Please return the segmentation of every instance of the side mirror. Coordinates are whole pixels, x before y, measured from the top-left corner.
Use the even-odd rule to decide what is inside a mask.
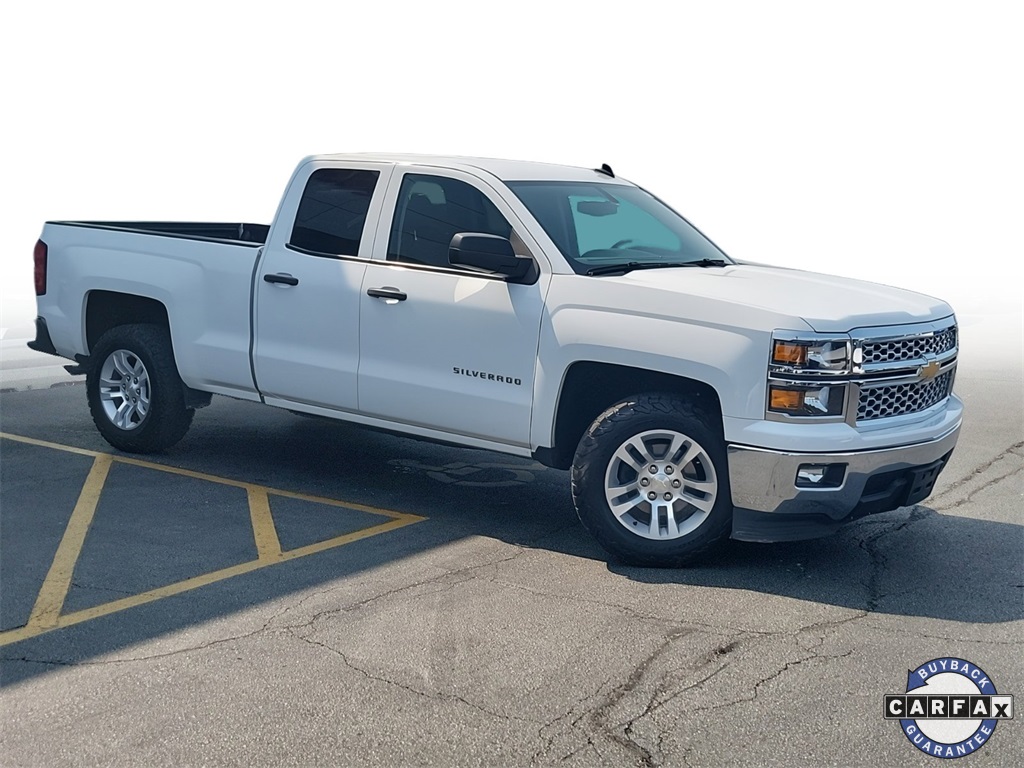
[[[512,280],[518,280],[527,276],[533,264],[532,258],[517,255],[510,240],[499,236],[481,233],[466,232],[453,235],[449,248],[449,263],[453,265],[466,266],[490,273],[503,275]]]

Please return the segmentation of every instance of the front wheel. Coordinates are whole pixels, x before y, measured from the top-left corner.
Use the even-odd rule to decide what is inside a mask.
[[[611,554],[625,563],[648,566],[677,567],[708,553],[728,537],[731,528],[732,510],[724,442],[710,415],[686,401],[670,395],[649,394],[632,397],[609,408],[596,419],[579,443],[572,470],[572,493],[577,512],[584,525]]]
[[[93,421],[101,434],[112,446],[128,452],[149,453],[165,449],[178,442],[186,434],[195,412],[185,406],[184,389],[175,364],[168,330],[156,325],[136,324],[115,327],[103,334],[93,349],[87,379],[87,396]]]

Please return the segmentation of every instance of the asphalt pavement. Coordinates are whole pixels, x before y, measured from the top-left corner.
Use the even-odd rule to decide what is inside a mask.
[[[220,397],[199,413],[182,443],[158,457],[132,457],[109,448],[90,423],[83,387],[54,368],[55,358],[26,358],[47,371],[30,376],[9,344],[0,369],[0,762],[4,765],[586,765],[759,766],[935,765],[907,741],[897,721],[883,719],[883,696],[906,691],[907,671],[933,658],[958,657],[983,668],[1002,694],[1024,695],[1024,429],[1020,357],[964,353],[956,386],[968,409],[960,443],[933,496],[920,505],[870,517],[818,541],[770,545],[733,543],[713,561],[677,571],[611,565],[572,512],[567,475],[518,458],[427,444]],[[967,765],[1024,766],[1024,722],[1005,720]]]

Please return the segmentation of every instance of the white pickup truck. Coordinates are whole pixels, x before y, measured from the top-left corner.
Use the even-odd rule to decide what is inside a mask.
[[[69,371],[86,374],[88,403],[99,431],[114,447],[131,452],[161,451],[184,437],[195,411],[219,394],[454,444],[533,458],[550,467],[571,470],[572,495],[582,522],[608,551],[624,562],[674,567],[703,554],[725,538],[758,541],[798,540],[827,534],[849,520],[921,501],[929,495],[958,438],[963,404],[952,392],[958,353],[956,317],[943,301],[887,286],[731,260],[684,218],[644,189],[601,169],[485,159],[374,154],[309,156],[295,170],[272,225],[132,222],[48,222],[34,253],[38,316],[35,349],[75,360]]]

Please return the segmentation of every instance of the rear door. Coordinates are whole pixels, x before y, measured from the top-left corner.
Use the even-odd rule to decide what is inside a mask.
[[[270,404],[303,404],[334,409],[356,410],[359,337],[360,286],[373,249],[374,234],[392,169],[390,164],[366,162],[337,163],[318,161],[302,166],[296,173],[254,276],[254,329],[253,370],[260,392]]]
[[[400,166],[393,175],[377,234],[373,260],[367,267],[361,292],[359,394],[359,409],[367,415],[501,443],[528,446],[537,349],[544,296],[549,281],[547,269],[541,269],[532,284],[511,284],[500,278],[449,265],[447,249],[454,233],[477,232],[511,238],[518,252],[535,256],[540,250],[496,190],[474,176],[454,170]]]

